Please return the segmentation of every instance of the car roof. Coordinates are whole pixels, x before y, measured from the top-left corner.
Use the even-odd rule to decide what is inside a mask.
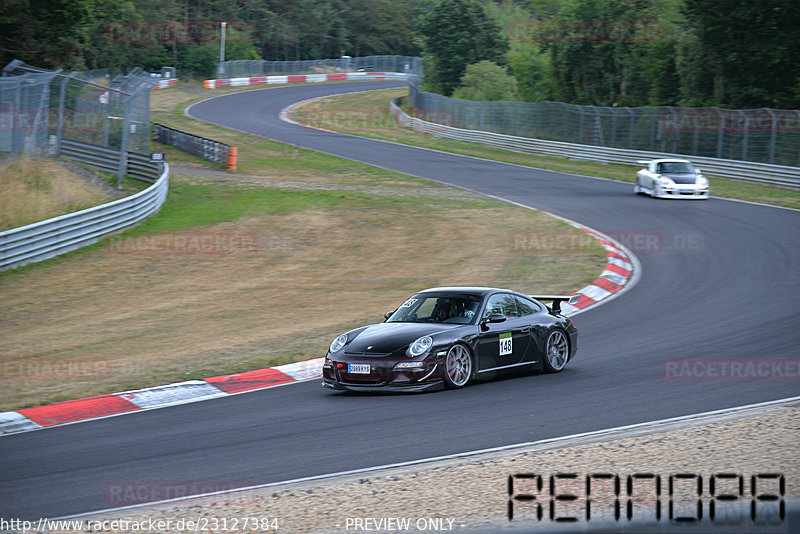
[[[478,295],[486,295],[486,294],[499,291],[511,293],[518,295],[523,295],[515,291],[506,289],[476,286],[446,286],[444,287],[435,287],[419,291],[418,293],[439,292],[451,292],[468,293]]]
[[[656,160],[651,160],[651,162],[659,163],[666,162],[674,162],[687,163],[691,163],[691,161],[684,159],[654,159]]]

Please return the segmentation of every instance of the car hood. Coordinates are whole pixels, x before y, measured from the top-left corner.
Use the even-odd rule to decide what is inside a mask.
[[[697,178],[695,174],[689,174],[683,173],[679,174],[675,173],[665,173],[660,175],[671,180],[677,184],[695,184]]]
[[[346,346],[345,352],[351,354],[361,354],[388,355],[406,347],[421,336],[431,335],[463,326],[437,323],[406,323],[396,322],[394,323],[382,323],[369,326],[360,331]]]

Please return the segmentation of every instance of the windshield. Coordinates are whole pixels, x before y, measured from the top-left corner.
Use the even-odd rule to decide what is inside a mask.
[[[455,324],[469,324],[473,322],[480,306],[481,298],[476,295],[463,294],[426,293],[415,295],[402,304],[386,322],[433,322]]]
[[[658,172],[662,174],[694,174],[694,169],[691,163],[683,162],[662,162],[658,164]]]

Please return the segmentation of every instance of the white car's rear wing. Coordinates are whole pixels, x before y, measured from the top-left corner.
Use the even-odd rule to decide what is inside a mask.
[[[565,301],[571,304],[577,303],[580,298],[580,295],[528,295],[532,298],[541,301],[552,301],[552,305],[550,307],[553,311],[557,313],[561,313],[561,303]]]

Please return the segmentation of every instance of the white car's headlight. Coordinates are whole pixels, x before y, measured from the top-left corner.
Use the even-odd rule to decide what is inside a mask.
[[[339,351],[344,347],[347,342],[347,338],[346,334],[343,334],[334,339],[329,348],[329,352],[333,353]]]
[[[431,336],[424,336],[411,343],[407,351],[407,355],[410,357],[417,357],[423,354],[428,351],[431,347],[433,343]]]
[[[703,186],[707,186],[709,182],[708,181],[704,176],[700,175],[698,175],[696,181],[697,185]]]
[[[664,177],[659,177],[658,179],[662,186],[672,186],[674,185],[673,181],[668,178]]]

